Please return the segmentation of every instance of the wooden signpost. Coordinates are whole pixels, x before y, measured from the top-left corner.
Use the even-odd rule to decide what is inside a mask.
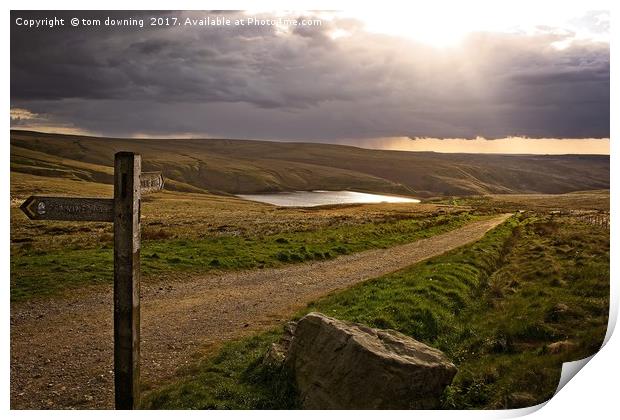
[[[165,180],[160,172],[141,172],[141,158],[139,154],[128,152],[119,152],[115,154],[114,171],[114,199],[66,197],[31,196],[19,207],[31,220],[93,221],[114,223],[114,362],[115,384],[115,409],[135,409],[139,404],[140,334],[140,217],[141,195],[161,190]]]
[[[30,196],[20,207],[23,212],[32,220],[54,220],[87,221],[94,221],[113,222],[114,199],[66,197]]]
[[[164,182],[163,176],[161,172],[142,172],[140,176],[140,184],[141,194],[149,193],[161,190],[163,188]]]

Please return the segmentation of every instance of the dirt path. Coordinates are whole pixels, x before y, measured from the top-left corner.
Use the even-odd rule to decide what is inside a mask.
[[[286,319],[306,303],[329,292],[400,269],[479,239],[489,230],[504,221],[510,215],[502,215],[489,220],[479,221],[440,235],[387,249],[372,250],[340,257],[334,260],[293,265],[282,268],[257,270],[189,278],[168,279],[160,284],[142,286],[141,364],[142,380],[145,385],[164,380],[178,368],[193,361],[193,355],[205,347],[271,327]],[[112,296],[110,290],[83,296],[11,305],[11,408],[113,408],[113,383]]]

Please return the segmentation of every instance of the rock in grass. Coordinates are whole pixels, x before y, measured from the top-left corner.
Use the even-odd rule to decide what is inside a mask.
[[[572,314],[571,313],[570,309],[566,304],[558,303],[546,313],[546,321],[551,322],[558,322]]]
[[[442,352],[395,331],[375,329],[362,325],[342,321],[317,313],[310,313],[297,322],[285,359],[285,365],[293,371],[303,407],[307,409],[428,409],[438,407],[445,387],[450,384],[457,370]]]
[[[509,395],[506,400],[506,408],[512,409],[519,408],[524,408],[533,406],[537,404],[536,398],[532,395],[528,393],[524,392],[517,392]]]
[[[546,347],[547,353],[552,354],[557,354],[570,351],[576,348],[576,344],[569,340],[565,340],[556,342],[550,344]]]

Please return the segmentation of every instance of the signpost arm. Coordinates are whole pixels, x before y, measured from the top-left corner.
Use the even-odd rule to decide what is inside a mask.
[[[141,161],[140,155],[128,152],[120,152],[115,155],[114,180],[114,360],[115,382],[115,409],[133,409],[138,407],[140,395],[139,386],[140,310],[140,183]]]

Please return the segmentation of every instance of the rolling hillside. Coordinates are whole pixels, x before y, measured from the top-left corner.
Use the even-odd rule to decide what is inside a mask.
[[[112,166],[114,152],[125,150],[140,152],[143,157],[143,170],[161,170],[167,179],[166,188],[180,191],[226,193],[236,194],[275,191],[322,189],[347,189],[413,195],[419,197],[515,193],[564,193],[574,191],[609,188],[609,157],[593,155],[538,156],[532,155],[444,154],[425,152],[407,152],[363,149],[347,146],[307,143],[292,143],[240,140],[209,139],[120,139],[48,134],[13,130],[11,134],[11,172],[105,183],[112,183]]]

